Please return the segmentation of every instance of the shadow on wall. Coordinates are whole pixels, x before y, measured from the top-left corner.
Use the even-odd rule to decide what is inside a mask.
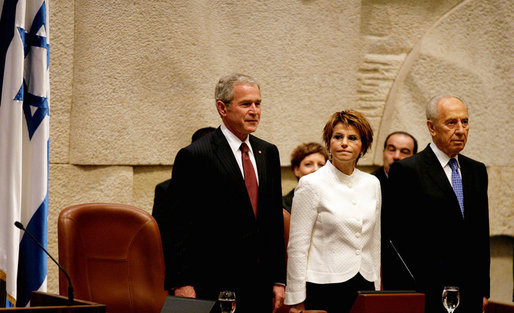
[[[494,236],[490,238],[491,260],[491,300],[502,302],[514,302],[514,238],[509,236]]]

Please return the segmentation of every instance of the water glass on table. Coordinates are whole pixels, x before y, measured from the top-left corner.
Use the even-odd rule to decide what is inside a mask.
[[[221,291],[219,295],[218,299],[222,313],[234,313],[236,308],[236,296],[234,291]]]
[[[449,313],[453,313],[458,306],[460,301],[460,297],[459,288],[455,286],[445,286],[443,290],[442,297],[442,301],[444,306],[448,312]]]

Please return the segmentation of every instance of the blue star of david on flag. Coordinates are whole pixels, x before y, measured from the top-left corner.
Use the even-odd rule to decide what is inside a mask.
[[[43,120],[45,116],[49,114],[49,110],[48,101],[46,97],[39,96],[30,92],[27,83],[27,79],[23,78],[23,83],[14,99],[18,101],[23,101],[23,109],[28,129],[30,140],[34,133]],[[24,28],[17,27],[19,34],[24,46],[24,51],[25,63],[33,61],[29,57],[34,48],[38,48],[46,50],[46,68],[40,69],[39,70],[48,70],[50,57],[49,52],[49,45],[47,41],[47,37],[38,35],[39,30],[44,29],[44,33],[47,34],[46,15],[46,5],[44,2],[35,16],[29,32],[26,32]],[[34,75],[30,75],[30,82],[38,86],[38,82],[34,82],[31,80],[42,76]],[[29,66],[33,64],[25,67],[31,71],[38,70],[35,66]]]

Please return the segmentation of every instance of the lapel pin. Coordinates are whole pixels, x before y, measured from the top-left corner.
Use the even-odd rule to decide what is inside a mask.
[[[260,150],[257,152],[260,154],[262,154],[262,151]]]

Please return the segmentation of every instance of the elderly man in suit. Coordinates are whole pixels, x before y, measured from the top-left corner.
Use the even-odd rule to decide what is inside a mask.
[[[489,274],[490,261],[489,240],[488,200],[487,192],[488,179],[485,165],[460,154],[466,144],[469,128],[468,109],[461,99],[454,96],[445,95],[432,98],[427,107],[427,126],[433,140],[423,151],[409,158],[393,163],[389,173],[390,193],[382,213],[393,217],[387,221],[394,221],[392,239],[411,270],[415,279],[413,283],[416,289],[426,294],[426,313],[446,312],[442,304],[441,297],[444,286],[456,286],[460,288],[460,305],[456,312],[475,313],[482,312],[489,296],[490,281]],[[405,287],[410,288],[409,282]]]
[[[278,147],[252,135],[257,130],[261,113],[261,98],[259,84],[252,78],[241,73],[220,78],[215,90],[216,107],[222,120],[221,126],[214,132],[180,150],[176,157],[172,172],[174,196],[170,204],[170,221],[169,242],[171,251],[166,270],[167,281],[171,283],[177,296],[217,299],[219,292],[223,290],[236,291],[237,312],[275,312],[283,302],[285,275],[285,247],[284,243],[280,167]]]

